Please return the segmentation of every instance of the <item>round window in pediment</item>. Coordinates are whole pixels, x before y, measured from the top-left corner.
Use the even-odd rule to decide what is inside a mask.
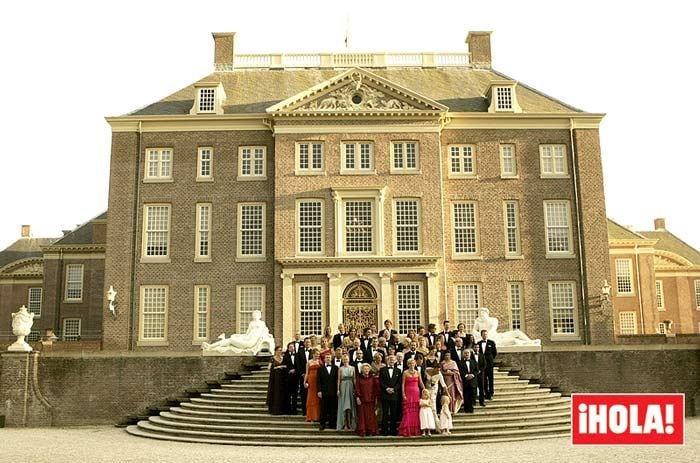
[[[359,93],[355,93],[351,98],[351,100],[353,104],[358,105],[362,103],[363,99],[362,95]]]

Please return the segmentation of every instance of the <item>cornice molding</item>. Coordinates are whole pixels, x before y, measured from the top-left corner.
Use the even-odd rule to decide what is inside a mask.
[[[605,114],[599,113],[509,113],[466,113],[462,112],[456,113],[449,112],[447,115],[449,119],[445,125],[445,130],[466,129],[572,129],[598,129]]]
[[[435,256],[359,256],[357,257],[297,257],[277,259],[278,263],[285,267],[305,267],[323,265],[331,266],[336,265],[349,266],[347,267],[374,265],[378,266],[399,265],[435,265],[441,257]]]

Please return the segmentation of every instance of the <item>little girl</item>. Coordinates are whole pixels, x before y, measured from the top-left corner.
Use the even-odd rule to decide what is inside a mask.
[[[450,430],[453,426],[452,421],[452,415],[450,409],[450,403],[451,401],[450,396],[445,394],[441,398],[440,426],[444,435],[451,435]]]
[[[435,429],[436,425],[432,409],[432,402],[430,398],[430,391],[425,387],[422,392],[420,401],[419,402],[420,410],[419,414],[421,431],[423,436],[431,436],[431,431]]]

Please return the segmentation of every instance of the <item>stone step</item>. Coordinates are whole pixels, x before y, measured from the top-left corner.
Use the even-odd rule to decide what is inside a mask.
[[[190,437],[231,440],[239,443],[243,440],[246,445],[258,445],[259,440],[276,441],[275,437],[265,433],[257,434],[248,432],[231,434],[223,431],[185,429],[181,428],[172,428],[148,421],[140,421],[137,426],[140,429],[156,433]],[[435,436],[442,441],[459,441],[467,443],[474,440],[492,437],[498,438],[531,435],[553,434],[568,433],[570,426],[563,424],[553,424],[549,425],[533,426],[520,429],[483,430],[477,433],[459,432],[453,432],[451,436]],[[296,436],[294,441],[284,441],[284,446],[315,445],[326,442],[336,445],[344,445],[348,442],[352,444],[369,442],[370,439],[360,439],[352,432],[338,432],[330,429],[323,432],[317,432]],[[395,445],[399,442],[403,443],[404,439],[383,437],[374,437],[370,440],[374,443],[382,443],[386,445]]]

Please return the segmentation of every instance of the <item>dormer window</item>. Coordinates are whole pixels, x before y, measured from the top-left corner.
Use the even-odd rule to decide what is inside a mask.
[[[219,82],[202,82],[195,85],[194,104],[189,114],[223,114],[223,103],[226,99],[223,87]]]
[[[489,96],[490,100],[489,112],[505,112],[518,113],[522,111],[517,101],[516,88],[517,83],[514,81],[495,81],[491,83],[490,94]]]

